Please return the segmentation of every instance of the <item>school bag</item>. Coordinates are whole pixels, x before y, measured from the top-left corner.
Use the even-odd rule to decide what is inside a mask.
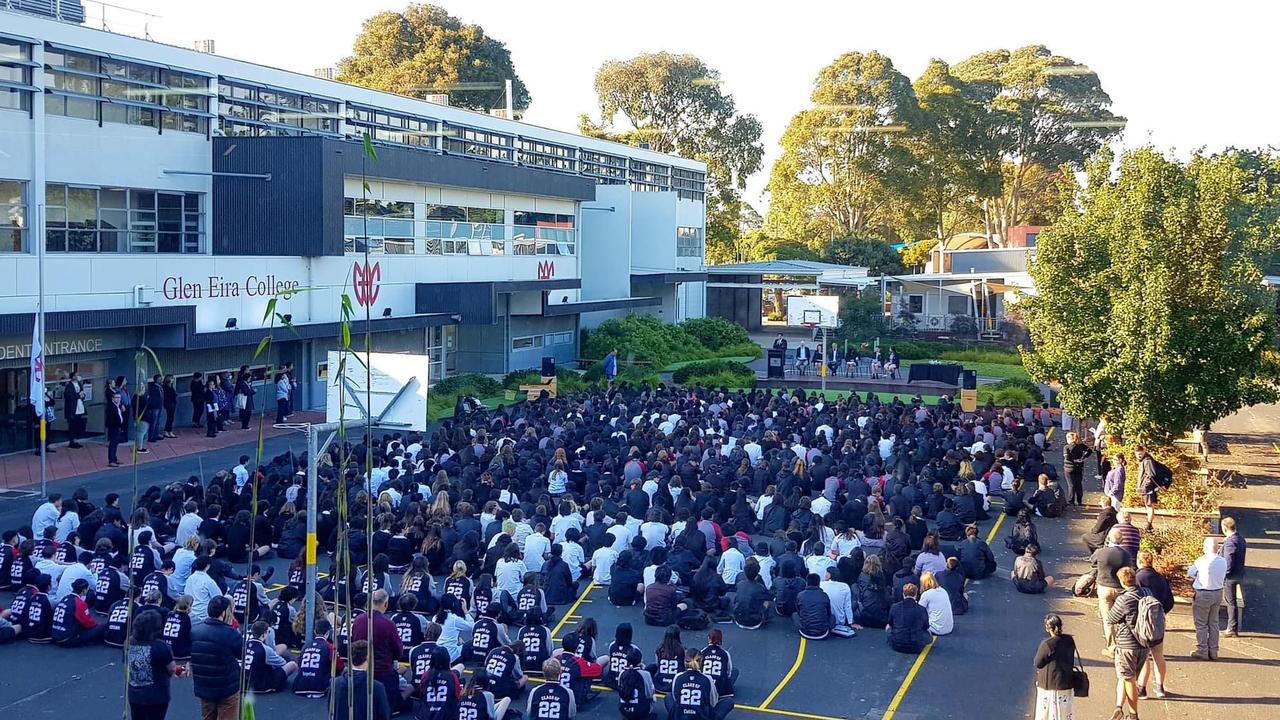
[[[1093,569],[1078,577],[1072,587],[1072,592],[1075,597],[1088,597],[1094,594],[1096,582],[1096,573]]]
[[[1171,469],[1166,465],[1152,457],[1152,461],[1154,469],[1154,481],[1160,488],[1168,489],[1173,484],[1173,475]]]
[[[1134,625],[1134,635],[1140,645],[1148,648],[1158,645],[1163,642],[1165,633],[1165,614],[1159,600],[1148,592],[1139,596],[1137,616]]]

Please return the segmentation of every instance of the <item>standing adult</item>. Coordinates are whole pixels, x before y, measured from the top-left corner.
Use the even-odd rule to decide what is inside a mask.
[[[788,346],[788,342],[785,338],[782,333],[778,333],[772,345],[773,349],[780,350],[785,354]]]
[[[397,661],[405,651],[395,623],[386,615],[389,602],[389,595],[386,589],[377,589],[371,597],[373,612],[354,621],[352,641],[367,640],[370,644],[373,657],[373,677],[384,685],[393,704],[398,704],[403,699],[395,667]]]
[[[1062,618],[1056,614],[1047,614],[1044,619],[1044,627],[1047,637],[1041,642],[1035,657],[1037,695],[1036,699],[1035,720],[1074,720],[1073,701],[1074,695],[1072,679],[1076,649],[1074,638],[1062,632]]]
[[[163,406],[165,416],[163,436],[167,438],[176,438],[173,428],[176,417],[176,412],[178,401],[178,394],[174,382],[174,375],[164,375],[162,384]]]
[[[134,432],[135,451],[140,454],[146,454],[150,452],[146,446],[151,434],[151,426],[150,397],[146,388],[142,388],[133,398],[133,405],[130,411],[137,422]],[[122,390],[121,395],[125,397],[123,378],[117,378]]]
[[[84,435],[86,424],[86,414],[85,401],[87,397],[78,371],[73,371],[63,386],[64,415],[68,422],[69,448],[79,448],[83,446],[77,440]]]
[[[164,433],[162,424],[164,409],[164,392],[162,386],[163,378],[162,374],[154,374],[148,384],[146,390],[146,420],[148,427],[147,438],[148,442],[158,442],[168,435]]]
[[[1108,616],[1114,639],[1114,665],[1117,679],[1116,692],[1116,708],[1110,720],[1119,720],[1138,717],[1138,696],[1137,683],[1148,657],[1149,650],[1139,639],[1137,629],[1140,599],[1150,592],[1144,588],[1139,588],[1136,583],[1136,573],[1131,567],[1125,566],[1118,573],[1122,588],[1121,594],[1115,599]]]
[[[608,353],[604,359],[603,364],[604,373],[608,383],[610,390],[618,372],[617,363],[617,349],[615,348]]]
[[[242,430],[247,430],[255,408],[254,398],[256,391],[252,383],[252,376],[248,370],[241,370],[238,376],[235,387],[235,404],[238,411]]]
[[[1118,575],[1120,570],[1132,564],[1127,552],[1120,546],[1121,533],[1113,527],[1108,533],[1107,544],[1093,553],[1091,560],[1095,573],[1099,614],[1102,620],[1104,637],[1107,643],[1104,653],[1111,656],[1113,645],[1113,630],[1110,619],[1112,605],[1123,589]]]
[[[206,399],[206,386],[203,373],[199,372],[193,372],[189,385],[189,398],[192,408],[192,427],[197,428],[201,427],[201,419],[205,411]]]
[[[291,389],[291,381],[288,375],[284,372],[278,372],[275,378],[276,391],[277,413],[276,424],[284,423],[290,414],[289,400]],[[375,647],[375,663],[377,658]]]
[[[1192,609],[1196,635],[1197,649],[1190,655],[1194,659],[1217,660],[1219,648],[1219,616],[1228,565],[1227,559],[1218,554],[1217,539],[1206,537],[1203,544],[1203,554],[1188,568],[1187,575],[1192,579],[1195,592]]]
[[[127,649],[128,673],[128,700],[130,708],[130,717],[134,720],[164,720],[170,703],[170,679],[178,670],[169,643],[161,637],[163,618],[158,611],[149,609],[141,612],[133,620],[132,640]]]
[[[1147,509],[1149,527],[1152,523],[1154,515],[1154,508],[1158,500],[1159,481],[1156,462],[1144,445],[1138,445],[1135,449],[1135,457],[1138,462],[1138,490]]]
[[[1085,460],[1092,452],[1088,445],[1081,441],[1078,433],[1070,430],[1067,434],[1067,441],[1063,448],[1063,471],[1067,476],[1070,488],[1069,502],[1078,506],[1083,506],[1083,477]]]
[[[227,597],[219,595],[208,602],[208,618],[193,626],[191,633],[191,669],[195,695],[200,703],[201,720],[239,720],[240,668],[239,664],[242,654],[242,643],[240,634],[230,624],[232,617],[231,601]]]
[[[1223,601],[1227,608],[1227,628],[1225,633],[1226,637],[1237,637],[1242,626],[1243,600],[1241,593],[1245,573],[1246,553],[1246,542],[1244,537],[1237,532],[1236,521],[1231,517],[1222,518],[1221,525],[1226,536],[1219,551],[1227,561],[1227,570],[1225,576],[1223,590]]]
[[[1105,496],[1112,499],[1111,506],[1117,509],[1123,507],[1127,476],[1126,477],[1127,457],[1122,451],[1114,455],[1111,467],[1106,474],[1103,485],[1103,492]]]

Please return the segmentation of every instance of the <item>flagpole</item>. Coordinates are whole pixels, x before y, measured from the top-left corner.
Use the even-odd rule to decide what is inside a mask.
[[[34,239],[37,248],[38,302],[36,322],[38,327],[41,349],[41,378],[40,385],[41,401],[38,407],[42,410],[39,414],[40,431],[39,435],[41,496],[47,498],[47,412],[44,407],[46,399],[45,388],[45,363],[44,359],[45,319],[44,255],[45,247],[44,212],[45,208],[44,204],[37,204],[37,222],[34,227],[38,230],[38,236]]]

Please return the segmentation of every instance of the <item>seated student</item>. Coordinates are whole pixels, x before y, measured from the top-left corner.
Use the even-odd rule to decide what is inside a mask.
[[[790,617],[795,613],[798,594],[806,588],[806,579],[797,575],[797,566],[790,563],[780,564],[780,576],[774,580],[773,594],[775,599],[774,608],[779,616]]]
[[[353,671],[350,675],[343,673],[339,674],[334,682],[333,719],[346,718],[350,708],[353,713],[350,720],[391,720],[391,710],[387,692],[383,683],[375,679],[368,666],[369,644],[364,639],[353,643],[350,649],[350,655]],[[368,716],[367,698],[372,694],[374,715]]]
[[[545,593],[539,584],[540,574],[533,572],[526,572],[523,577],[521,587],[514,597],[513,602],[515,610],[515,617],[519,618],[530,611],[536,609],[540,614],[544,622],[550,623],[554,618],[555,614],[554,608],[549,608]]]
[[[1038,488],[1029,501],[1029,505],[1034,507],[1036,514],[1042,517],[1053,518],[1060,516],[1066,507],[1066,499],[1057,483],[1052,481],[1048,475],[1042,473],[1038,478]]]
[[[169,578],[174,574],[175,566],[173,560],[164,560],[158,569],[146,575],[142,581],[141,591],[144,596],[155,590],[159,592],[161,597],[161,605],[167,610],[172,609],[175,598],[171,596]]]
[[[753,557],[747,560],[741,579],[737,583],[732,599],[731,612],[735,624],[742,629],[757,629],[767,623],[772,615],[770,609],[773,599],[773,593],[767,589],[761,577],[759,562]]]
[[[405,673],[406,678],[412,688],[418,688],[422,677],[429,669],[432,654],[438,645],[438,640],[442,630],[440,625],[430,621],[425,629],[422,642],[412,648],[409,653],[409,659]]]
[[[577,708],[573,694],[558,682],[547,682],[534,688],[529,697],[526,709],[526,717],[530,720],[571,720],[576,716]],[[555,678],[560,676],[562,670],[559,661],[554,658],[547,658],[539,669],[545,678]]]
[[[837,570],[835,566],[830,566],[826,568],[824,580],[820,583],[820,588],[828,598],[831,611],[831,634],[839,637],[850,638],[857,635],[853,626],[855,622],[852,600],[852,594],[848,584],[836,579],[835,574]]]
[[[101,642],[106,631],[106,625],[95,620],[90,614],[87,598],[90,586],[87,580],[80,578],[72,583],[72,592],[59,602],[53,613],[52,636],[54,643],[63,647],[77,647],[94,644]]]
[[[329,620],[321,618],[314,622],[314,636],[302,649],[298,662],[299,668],[293,684],[293,694],[309,698],[322,698],[328,695],[333,675],[333,658],[335,650],[330,638],[332,628]],[[339,660],[337,669],[340,675],[344,665]]]
[[[253,622],[245,648],[245,659],[244,663],[248,677],[247,682],[255,693],[274,693],[284,689],[289,679],[298,669],[297,663],[286,659],[280,655],[280,648],[274,647],[267,641],[270,627],[264,620]]]
[[[450,665],[450,656],[444,648],[438,647],[432,650],[427,672],[421,679],[418,690],[419,699],[415,705],[414,714],[415,720],[449,720],[457,717],[457,703],[461,687],[458,675]]]
[[[1041,594],[1054,584],[1054,578],[1046,575],[1042,562],[1038,559],[1039,547],[1036,543],[1028,543],[1025,548],[1024,553],[1015,560],[1010,576],[1013,582],[1015,589],[1022,593],[1031,594]]]
[[[34,590],[28,596],[26,609],[24,635],[30,642],[40,644],[49,644],[52,640],[53,608],[48,593],[52,584],[52,578],[47,573],[39,573],[36,578],[34,584],[30,586]]]
[[[830,601],[827,595],[820,587],[820,578],[815,574],[811,573],[806,576],[806,588],[797,595],[794,619],[801,636],[811,640],[819,640],[827,638],[834,623]]]
[[[563,557],[564,551],[564,545],[557,543],[552,545],[549,558],[542,568],[542,581],[547,603],[551,605],[561,605],[573,603],[578,594],[578,585],[574,578],[574,571]]]
[[[628,667],[628,659],[632,650],[639,650],[633,643],[633,628],[629,622],[622,622],[615,628],[615,640],[608,646],[604,664],[604,673],[601,679],[602,684],[614,688],[618,688],[618,681],[621,675]]]
[[[520,630],[518,639],[522,649],[520,655],[522,669],[527,673],[541,671],[546,660],[551,657],[553,647],[550,630],[542,622],[541,615],[536,612],[530,612],[525,619],[525,626]],[[559,671],[557,662],[557,677]]]
[[[408,570],[402,578],[399,593],[402,596],[406,594],[414,594],[417,598],[417,610],[430,615],[438,609],[438,601],[434,595],[434,582],[431,576],[426,556],[418,555],[413,558]]]
[[[968,599],[965,589],[966,578],[964,573],[960,568],[960,561],[958,557],[953,556],[947,558],[947,569],[935,576],[936,582],[947,592],[951,607],[953,616],[966,614],[968,608]]]
[[[947,591],[940,586],[934,573],[925,571],[921,576],[919,603],[929,615],[930,625],[930,631],[933,635],[938,636],[950,634],[954,628],[954,619],[951,608],[952,604]]]
[[[301,647],[302,642],[294,628],[295,613],[292,604],[300,595],[300,591],[292,586],[284,586],[277,598],[271,601],[266,613],[269,622],[272,627],[276,644],[291,648]]]
[[[735,693],[735,688],[739,673],[738,669],[734,665],[728,651],[723,646],[723,632],[718,628],[712,628],[708,634],[708,644],[701,652],[703,673],[712,680],[720,697],[732,697]]]
[[[715,683],[702,672],[702,657],[696,649],[689,649],[684,656],[685,669],[674,678],[671,687],[671,691],[664,699],[670,718],[686,718],[690,720],[724,720],[734,707],[733,698],[721,698],[717,692]]]
[[[474,627],[474,623],[468,616],[467,601],[450,596],[441,597],[440,607],[435,617],[435,622],[441,626],[441,633],[437,644],[448,651],[451,663],[459,662],[463,647],[463,637],[471,633]]]
[[[412,593],[399,596],[397,603],[397,611],[390,616],[392,622],[400,639],[403,651],[399,661],[408,663],[411,650],[422,643],[427,623],[426,618],[416,612],[418,597]]]
[[[1016,523],[1005,540],[1006,547],[1016,553],[1021,554],[1029,544],[1038,544],[1038,536],[1035,524],[1031,520],[1030,513],[1025,510],[1019,513]]]
[[[1118,523],[1118,515],[1117,508],[1112,506],[1112,498],[1104,494],[1100,503],[1101,507],[1090,532],[1083,534],[1081,540],[1091,554],[1105,545],[1107,536],[1111,528]]]
[[[484,661],[494,648],[507,645],[511,642],[507,634],[506,626],[498,621],[499,609],[496,605],[491,604],[474,624],[470,641],[464,645],[462,656],[463,662],[478,661]]]
[[[1023,491],[1024,483],[1023,479],[1015,479],[1013,485],[1009,491],[1005,492],[1005,505],[1003,511],[1005,515],[1016,517],[1021,510],[1028,507],[1027,501]]]
[[[658,688],[670,688],[672,682],[681,671],[685,650],[681,641],[679,627],[672,625],[666,629],[663,638],[655,653],[656,662],[648,667],[654,678],[655,684]]]
[[[955,500],[951,498],[945,498],[943,508],[937,515],[936,522],[936,528],[940,539],[952,541],[960,540],[964,531],[964,527],[955,512]]]
[[[690,589],[689,600],[692,606],[709,614],[714,618],[720,618],[728,607],[728,602],[724,595],[728,592],[728,587],[716,569],[716,563],[714,557],[708,556],[703,561],[701,565],[693,577]]]
[[[573,693],[576,702],[579,707],[585,706],[594,696],[590,689],[591,683],[603,676],[604,669],[598,664],[578,655],[580,643],[577,632],[569,632],[562,640],[562,649],[558,656],[561,665],[560,682]]]
[[[490,678],[492,691],[496,698],[517,699],[527,685],[527,679],[521,667],[519,656],[522,647],[518,642],[505,645],[498,645],[490,651],[484,662],[484,668]]]
[[[262,584],[259,580],[261,573],[260,565],[254,564],[247,575],[234,586],[230,595],[232,600],[233,615],[238,623],[242,626],[250,625],[259,620],[269,604],[269,599]]]
[[[457,717],[466,720],[500,720],[505,716],[512,701],[509,697],[498,698],[491,689],[492,681],[486,670],[481,668],[476,670],[463,687],[457,706]]]
[[[127,594],[130,586],[127,577],[121,572],[120,567],[123,560],[120,556],[114,556],[105,559],[105,564],[102,570],[98,572],[95,578],[94,597],[94,611],[104,615],[110,613],[112,607]]]
[[[142,530],[137,534],[136,545],[130,560],[130,573],[133,584],[141,584],[146,577],[157,570],[161,566],[160,555],[152,544],[153,534],[152,530]]]
[[[975,524],[965,527],[965,538],[956,548],[961,566],[967,579],[979,579],[987,577],[994,572],[997,566],[994,556],[988,544],[979,537],[979,529]]]
[[[129,616],[131,611],[129,606],[132,601],[127,598],[122,598],[113,605],[107,615],[106,628],[103,639],[104,643],[110,646],[123,648],[126,642]],[[137,613],[137,606],[133,605],[132,612]]]
[[[625,658],[625,667],[618,677],[617,684],[619,703],[619,712],[625,720],[650,720],[656,691],[652,677],[648,670],[644,668],[642,651],[633,646],[628,646]]]
[[[889,643],[894,650],[902,653],[919,654],[931,640],[929,628],[929,613],[917,601],[917,586],[909,583],[903,589],[903,599],[891,607],[887,624]]]
[[[657,568],[654,582],[646,586],[644,593],[644,624],[655,626],[669,626],[675,624],[681,614],[688,609],[687,603],[680,601],[678,588],[672,583],[673,572],[671,568],[665,565]]]
[[[644,590],[643,568],[634,566],[640,560],[636,554],[628,550],[620,554],[614,564],[611,573],[611,582],[608,588],[608,597],[611,604],[621,607],[632,606],[642,599]]]

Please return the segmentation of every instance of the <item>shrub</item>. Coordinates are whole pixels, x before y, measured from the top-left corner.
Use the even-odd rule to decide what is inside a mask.
[[[557,367],[556,377],[559,391],[566,393],[580,392],[586,389],[589,385],[581,373],[565,367]],[[520,385],[541,384],[541,369],[531,368],[530,369],[513,371],[504,376],[502,383],[503,388],[510,390],[519,390]]]
[[[502,383],[503,388],[510,390],[518,390],[520,385],[540,383],[541,379],[540,370],[534,369],[521,370],[513,371],[504,376]]]
[[[473,394],[483,398],[499,394],[503,387],[501,383],[485,375],[477,373],[468,373],[448,377],[436,383],[431,389],[433,394],[444,396],[451,395],[455,397],[462,394]]]
[[[757,359],[764,356],[764,350],[757,344],[753,342],[746,342],[748,343],[729,345],[714,351],[715,356],[722,358],[739,357],[746,357]]]
[[[621,361],[646,361],[654,371],[679,361],[711,358],[714,354],[689,332],[680,326],[665,324],[653,316],[632,314],[623,318],[607,320],[596,329],[587,333],[582,348],[582,357],[594,360],[603,359],[611,350],[617,349]]]
[[[743,363],[728,360],[716,359],[691,363],[673,371],[673,381],[679,384],[689,384],[689,378],[697,376],[707,376],[721,373],[735,375],[755,377],[755,372]]]
[[[1009,387],[997,388],[993,386],[984,386],[978,389],[978,400],[981,405],[990,402],[999,407],[1021,407],[1035,401],[1035,397],[1023,387]]]
[[[620,370],[615,380],[615,385],[625,387],[643,387],[652,389],[661,384],[661,379],[655,370],[637,366],[629,366]]]
[[[747,375],[728,372],[719,372],[708,374],[699,374],[688,377],[682,384],[691,387],[718,388],[752,388],[756,386],[757,378],[754,373]]]
[[[1037,402],[1042,402],[1044,398],[1039,385],[1027,378],[1005,378],[996,383],[985,386],[994,390],[999,390],[1011,388],[1016,388],[1024,390],[1032,397],[1032,401]]]
[[[741,326],[719,317],[706,317],[686,320],[678,326],[693,336],[704,346],[713,351],[717,351],[728,346],[753,344],[747,331]]]

